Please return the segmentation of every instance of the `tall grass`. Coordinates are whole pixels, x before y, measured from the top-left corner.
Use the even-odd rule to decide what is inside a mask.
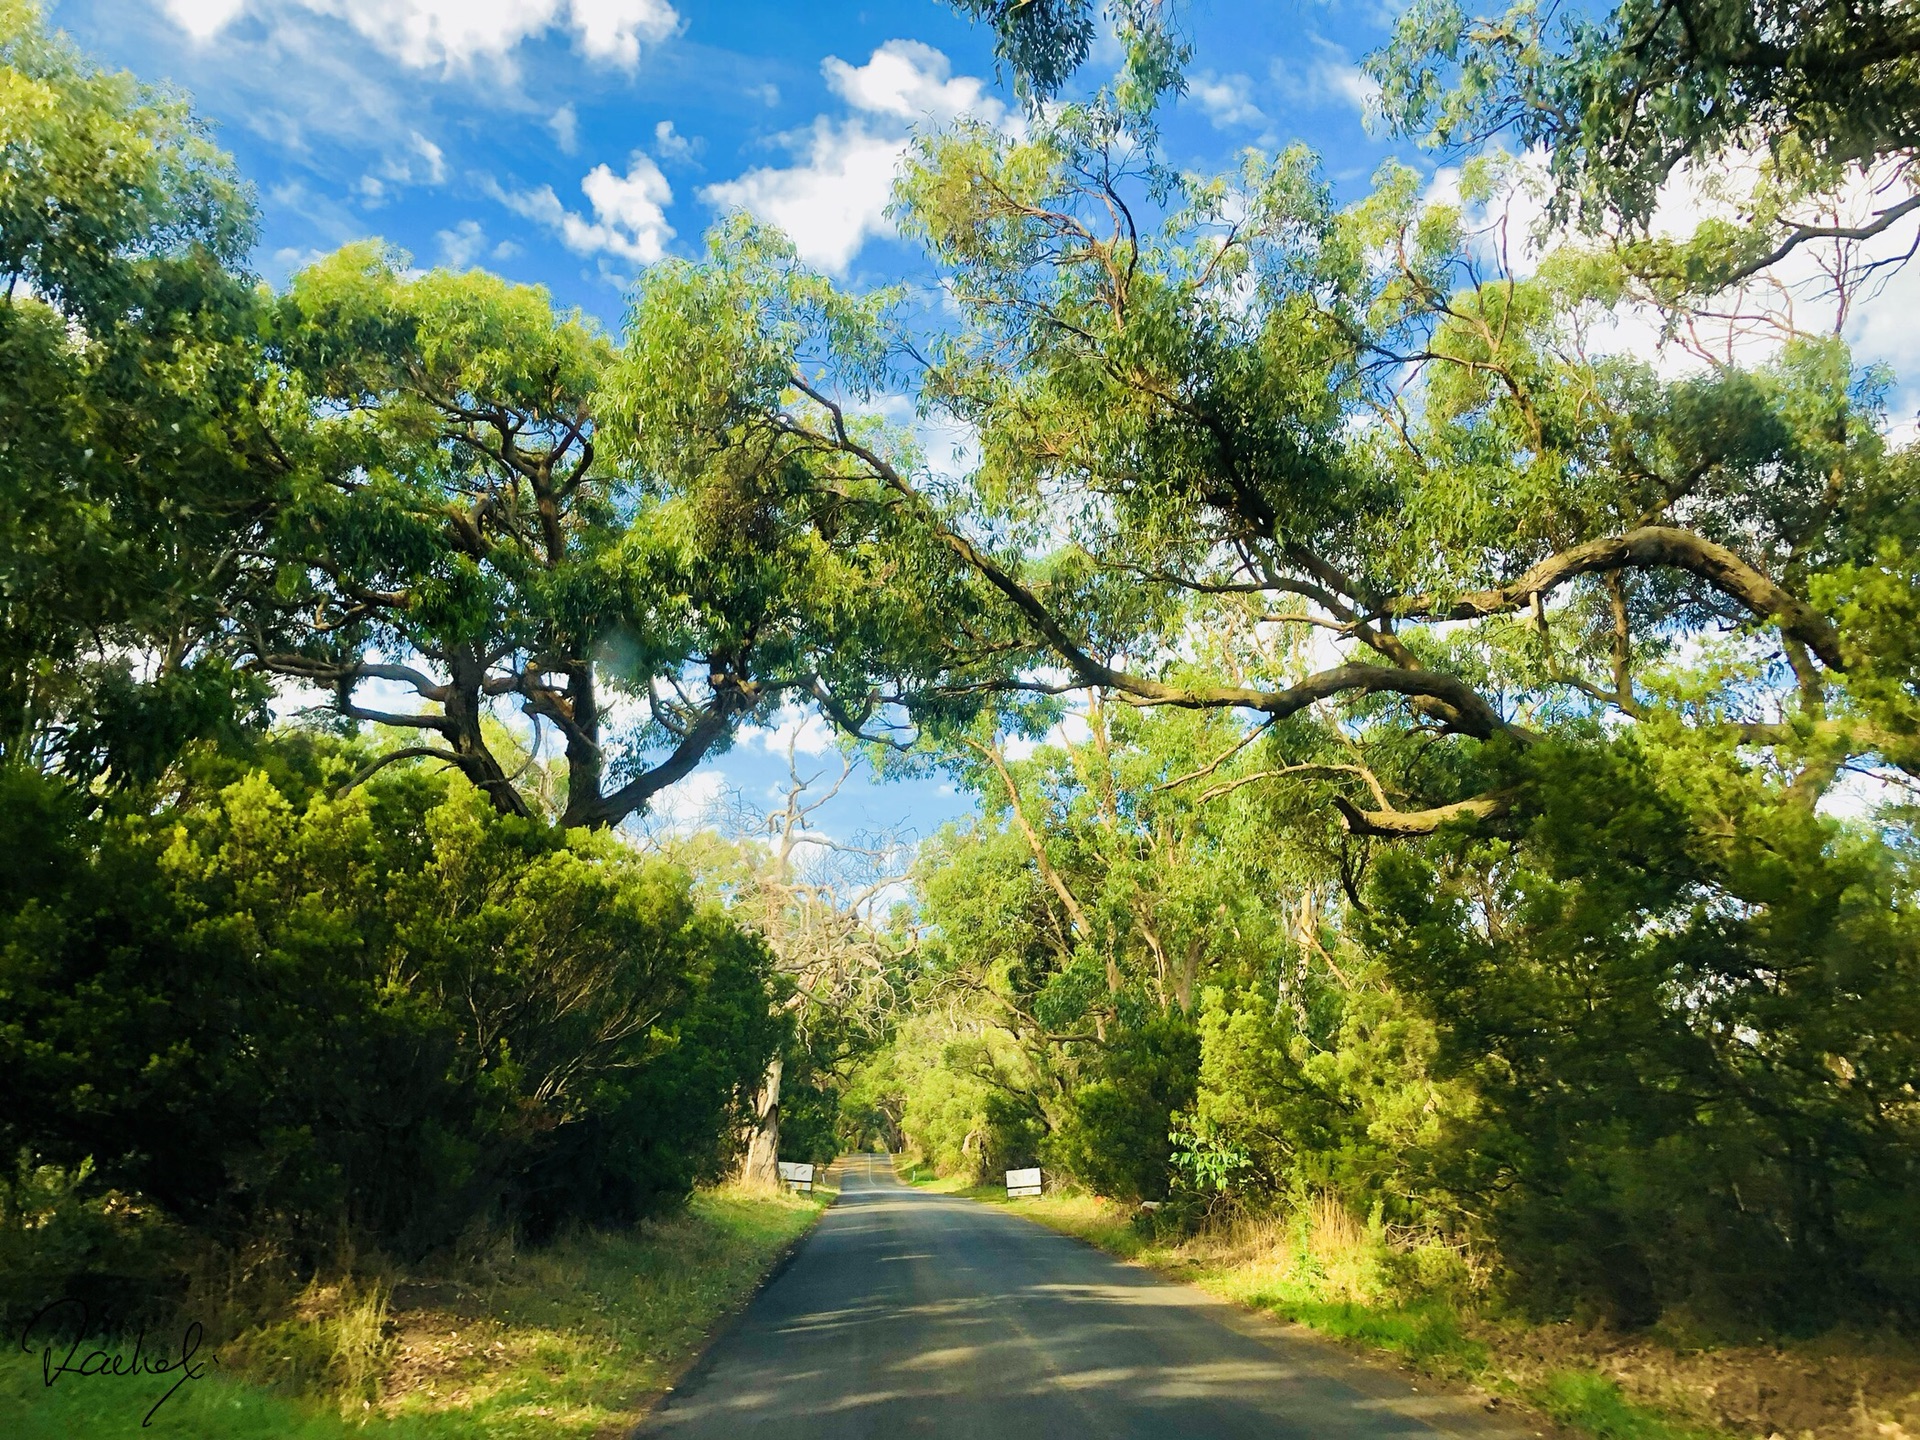
[[[201,1304],[230,1304],[209,1330],[210,1373],[184,1385],[155,1415],[147,1434],[209,1440],[335,1440],[350,1435],[376,1440],[552,1440],[624,1433],[725,1315],[745,1301],[769,1266],[818,1216],[825,1200],[723,1189],[697,1194],[683,1210],[622,1233],[575,1232],[539,1249],[518,1250],[506,1236],[476,1237],[462,1257],[408,1273],[363,1259],[358,1272],[314,1281],[284,1296],[277,1314],[259,1321],[273,1269],[259,1260],[205,1268],[190,1292]],[[166,1385],[151,1378],[63,1377],[51,1388],[43,1386],[38,1357],[0,1353],[0,1435],[21,1440],[92,1440],[141,1432],[141,1417]]]

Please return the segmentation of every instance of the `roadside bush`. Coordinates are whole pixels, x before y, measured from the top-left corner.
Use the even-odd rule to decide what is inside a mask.
[[[90,1157],[71,1167],[36,1162],[31,1152],[22,1150],[12,1176],[0,1175],[0,1322],[16,1328],[56,1301],[74,1301],[77,1305],[48,1319],[73,1324],[83,1312],[95,1326],[110,1320],[131,1324],[164,1311],[186,1286],[186,1237],[150,1204],[95,1183]]]
[[[1540,755],[1555,780],[1522,848],[1459,844],[1428,857],[1392,852],[1377,867],[1366,934],[1398,983],[1440,1022],[1436,1069],[1473,1085],[1478,1103],[1449,1122],[1437,1179],[1485,1222],[1517,1299],[1541,1313],[1588,1313],[1631,1326],[1677,1311],[1738,1327],[1757,1320],[1785,1329],[1920,1318],[1920,1126],[1912,1080],[1920,1071],[1920,939],[1908,856],[1801,807],[1782,803],[1764,776],[1722,768],[1710,793],[1699,793],[1712,769],[1622,743],[1606,756]]]
[[[1073,1090],[1059,1128],[1045,1147],[1046,1159],[1094,1191],[1123,1201],[1164,1200],[1169,1188],[1173,1116],[1192,1104],[1200,1055],[1200,1039],[1194,1027],[1179,1015],[1160,1015],[1118,1032],[1089,1068],[1091,1076]]]
[[[542,1234],[570,1220],[617,1223],[674,1203],[727,1164],[738,1102],[779,1040],[764,946],[691,896],[685,876],[618,843],[498,816],[466,785],[395,771],[341,797],[332,790],[363,758],[297,740],[235,779],[229,761],[189,778],[187,798],[165,809],[82,816],[53,783],[16,775],[0,825],[54,860],[0,880],[0,1089],[14,1101],[0,1117],[0,1145],[70,1172],[91,1158],[98,1181],[227,1244],[271,1232],[310,1261],[347,1234],[399,1256],[424,1254],[482,1221]]]

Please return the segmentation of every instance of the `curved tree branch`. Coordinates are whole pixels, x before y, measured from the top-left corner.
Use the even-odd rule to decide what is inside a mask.
[[[435,746],[406,746],[386,753],[366,765],[335,791],[336,797],[344,795],[357,788],[386,766],[405,760],[417,758],[437,758],[457,768],[462,766],[463,757],[451,750]]]
[[[1511,811],[1514,796],[1511,791],[1498,791],[1467,800],[1415,812],[1387,810],[1364,812],[1343,796],[1334,796],[1332,802],[1341,815],[1346,829],[1352,834],[1385,838],[1410,838],[1431,835],[1448,823],[1489,819]]]
[[[1470,620],[1520,609],[1534,594],[1549,592],[1582,575],[1633,569],[1681,569],[1693,574],[1739,602],[1757,616],[1775,619],[1784,633],[1804,643],[1830,670],[1846,669],[1836,630],[1830,621],[1732,551],[1693,532],[1670,526],[1649,525],[1574,546],[1542,561],[1506,585],[1446,599],[1415,595],[1389,604],[1388,613],[1401,619]]]

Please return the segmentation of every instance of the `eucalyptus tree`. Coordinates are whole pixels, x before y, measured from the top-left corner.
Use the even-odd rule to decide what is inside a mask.
[[[257,295],[244,267],[256,228],[251,193],[181,96],[95,67],[22,0],[0,2],[0,405],[0,757],[121,783],[151,778],[189,737],[230,732],[258,712],[264,693],[225,654],[234,599],[272,578],[262,547],[287,459],[275,441],[277,398],[260,355]]]
[[[746,1110],[739,1177],[751,1185],[777,1187],[779,1158],[827,1160],[834,1153],[838,1105],[852,1071],[886,1040],[901,1007],[914,956],[912,936],[889,925],[889,912],[907,896],[906,869],[914,848],[897,830],[838,835],[821,822],[856,771],[857,756],[845,749],[816,763],[800,758],[798,726],[788,734],[787,779],[777,785],[771,809],[762,799],[733,789],[708,813],[708,827],[691,835],[664,834],[654,839],[662,854],[698,877],[704,887],[724,899],[734,921],[763,939],[773,958],[779,1012],[790,1026],[786,1045],[771,1057]]]
[[[1530,754],[1546,735],[1595,733],[1654,715],[1767,751],[1811,805],[1847,763],[1917,761],[1903,717],[1911,679],[1881,620],[1910,584],[1907,458],[1880,441],[1874,374],[1855,373],[1838,342],[1799,342],[1769,366],[1668,383],[1634,355],[1598,353],[1595,333],[1618,274],[1591,256],[1559,255],[1528,277],[1502,272],[1474,247],[1457,209],[1423,204],[1414,174],[1389,168],[1371,197],[1340,208],[1299,150],[1208,182],[1174,177],[1138,147],[1121,113],[1093,106],[1015,139],[972,125],[923,140],[901,186],[900,223],[938,259],[962,323],[922,342],[921,402],[978,428],[982,456],[965,492],[944,492],[855,423],[847,402],[864,377],[778,366],[735,372],[729,400],[883,492],[998,598],[954,658],[995,657],[981,685],[1025,692],[1097,687],[1122,704],[1237,711],[1298,762],[1289,783],[1319,785],[1356,835],[1413,836],[1506,812],[1526,790]],[[1728,646],[1729,683],[1712,705],[1679,700],[1658,667],[1662,657],[1693,645]]]
[[[1272,769],[1226,713],[1110,705],[1094,694],[1069,732],[1054,732],[1026,753],[976,732],[954,746],[955,770],[980,798],[981,816],[948,828],[923,848],[914,873],[924,956],[910,1006],[879,1069],[910,1144],[944,1168],[977,1172],[1037,1158],[1105,1195],[1163,1199],[1174,1186],[1176,1207],[1285,1202],[1335,1192],[1364,1214],[1379,1205],[1395,1223],[1431,1223],[1448,1212],[1410,1147],[1430,1144],[1459,1101],[1432,1081],[1432,1030],[1356,938],[1340,900],[1358,859],[1336,823],[1305,794],[1274,783]]]
[[[889,699],[920,684],[949,578],[916,554],[891,512],[770,432],[740,435],[721,457],[702,452],[671,410],[698,397],[662,394],[661,371],[723,354],[727,327],[783,323],[769,303],[740,316],[684,310],[664,324],[654,295],[679,283],[683,267],[660,265],[641,287],[630,336],[617,342],[577,314],[557,314],[545,292],[479,272],[410,274],[378,247],[351,247],[297,275],[277,308],[277,353],[316,417],[302,474],[278,526],[281,590],[257,615],[254,664],[322,689],[343,720],[397,727],[418,737],[375,763],[432,757],[457,768],[505,813],[527,813],[533,786],[517,784],[552,734],[565,763],[563,825],[614,826],[728,742],[738,728],[792,701],[816,704],[851,729],[887,719]],[[742,230],[719,246],[776,270],[791,261]],[[524,748],[482,723],[499,706],[516,706],[532,730]],[[821,319],[864,308],[818,292]],[[406,697],[399,707],[370,697],[374,684]]]
[[[1106,705],[1216,715],[1233,798],[1284,797],[1242,844],[1281,848],[1318,831],[1346,893],[1333,918],[1368,976],[1356,1017],[1350,1039],[1307,1035],[1331,1075],[1365,1073],[1382,1026],[1425,1036],[1394,1114],[1439,1083],[1454,1097],[1446,1134],[1423,1130],[1425,1180],[1374,1147],[1357,1204],[1425,1191],[1468,1233],[1488,1238],[1546,1305],[1596,1301],[1626,1320],[1695,1300],[1748,1313],[1911,1303],[1910,1215],[1919,1142],[1906,1096],[1920,1034],[1920,960],[1905,861],[1916,748],[1914,455],[1883,438],[1885,373],[1856,366],[1840,339],[1797,336],[1764,362],[1671,376],[1623,341],[1627,271],[1618,254],[1563,248],[1522,273],[1409,171],[1388,166],[1362,201],[1337,205],[1306,152],[1248,156],[1236,175],[1188,178],[1158,163],[1139,75],[1012,136],[969,124],[920,140],[898,190],[897,221],[938,263],[951,311],[914,334],[875,321],[860,354],[893,345],[896,384],[978,432],[978,463],[959,481],[934,475],[858,418],[871,373],[808,362],[732,368],[731,405],[879,490],[992,598],[961,628],[945,682],[1012,701],[1096,690]],[[1347,1160],[1306,1155],[1327,1116],[1365,1111],[1335,1084],[1306,1106],[1271,999],[1244,985],[1205,1021],[1197,1110],[1222,1127],[1238,1109],[1273,1117],[1268,1168],[1308,1184]],[[1026,1007],[1051,984],[1050,926],[1094,910],[1086,885],[1130,873],[1117,854],[1073,874],[1077,826],[1046,834],[1037,849],[1014,825],[981,849],[1033,982],[1010,991]],[[970,1051],[978,1101],[1072,1085],[1053,1052],[980,1034]],[[1881,786],[1874,830],[1832,817],[1842,777]],[[924,1064],[925,1118],[975,1112]],[[1007,1118],[1008,1147],[1029,1146],[1046,1106]],[[1110,1026],[1115,1084],[1144,1059]],[[1725,1238],[1710,1261],[1686,1259],[1699,1231]],[[976,949],[993,939],[983,924],[953,939]],[[1075,962],[1096,1003],[1104,976]]]
[[[1903,3],[1782,3],[1772,0],[1627,0],[1599,16],[1524,0],[1501,13],[1473,16],[1455,0],[1422,0],[1399,19],[1392,45],[1374,61],[1388,115],[1446,145],[1475,145],[1502,134],[1522,147],[1546,147],[1565,208],[1647,222],[1662,186],[1685,160],[1709,164],[1731,152],[1758,152],[1805,176],[1891,159],[1908,170],[1920,146],[1920,89],[1912,63],[1920,51],[1920,20]],[[1884,231],[1920,204],[1902,196],[1878,212],[1868,226]],[[1826,237],[1810,225],[1785,236],[1788,248]]]
[[[948,0],[954,10],[976,23],[985,23],[994,31],[996,64],[1011,74],[1017,94],[1035,104],[1056,98],[1089,58],[1104,20],[1119,43],[1139,56],[1169,56],[1182,49],[1173,38],[1169,12],[1176,8],[1165,0],[1016,0]]]
[[[1901,4],[1782,4],[1767,0],[1628,0],[1598,14],[1521,0],[1501,13],[1473,14],[1456,0],[1421,0],[1400,17],[1391,43],[1368,62],[1381,85],[1380,111],[1392,128],[1453,152],[1508,146],[1542,156],[1553,185],[1546,218],[1612,237],[1656,304],[1677,315],[1775,312],[1783,289],[1830,305],[1842,329],[1857,291],[1874,289],[1911,256],[1920,140],[1920,89],[1913,80],[1920,26]]]

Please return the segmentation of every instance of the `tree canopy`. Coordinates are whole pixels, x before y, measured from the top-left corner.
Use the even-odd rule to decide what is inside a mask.
[[[0,753],[10,762],[50,765],[82,778],[152,779],[191,737],[226,733],[257,715],[265,691],[239,674],[229,637],[231,604],[271,575],[261,554],[283,465],[261,416],[275,405],[259,366],[257,295],[243,267],[256,225],[250,191],[179,96],[94,67],[20,0],[0,7],[0,243]]]
[[[1259,724],[1302,783],[1322,784],[1355,835],[1415,835],[1508,810],[1526,786],[1524,755],[1545,737],[1657,717],[1767,751],[1809,806],[1855,758],[1914,764],[1887,679],[1830,611],[1854,605],[1861,621],[1905,586],[1913,523],[1903,456],[1879,439],[1878,382],[1833,341],[1797,340],[1766,366],[1669,382],[1633,355],[1597,353],[1589,338],[1620,291],[1602,263],[1566,253],[1521,277],[1478,251],[1457,208],[1424,205],[1412,174],[1389,168],[1366,201],[1337,207],[1300,150],[1207,183],[1172,177],[1096,111],[1074,112],[1023,141],[968,127],[924,141],[901,187],[903,222],[942,262],[966,323],[928,344],[921,400],[978,428],[983,461],[957,502],[847,426],[844,404],[795,369],[735,399],[888,492],[995,596],[994,629],[951,651],[955,665],[991,655],[988,689],[1033,694],[1094,687],[1135,706],[1235,710]],[[1720,701],[1704,706],[1677,692],[1662,662],[1695,642],[1713,645],[1728,678]]]
[[[1637,299],[1620,252],[1567,244],[1528,267],[1394,165],[1359,202],[1337,204],[1307,151],[1250,157],[1235,175],[1182,177],[1160,162],[1125,83],[1010,135],[967,122],[920,140],[898,190],[897,220],[937,260],[959,319],[927,333],[874,309],[853,338],[816,332],[805,364],[737,366],[724,426],[691,417],[701,445],[739,447],[742,413],[872,485],[974,578],[977,611],[947,639],[948,677],[991,701],[991,728],[932,727],[995,818],[924,857],[921,905],[941,944],[893,1052],[902,1127],[947,1164],[983,1171],[1043,1157],[1114,1195],[1341,1192],[1355,1208],[1487,1237],[1531,1304],[1598,1307],[1634,1324],[1675,1306],[1780,1317],[1909,1304],[1908,1232],[1881,1200],[1911,1193],[1912,885],[1900,851],[1915,772],[1910,647],[1895,637],[1914,591],[1911,453],[1884,439],[1885,373],[1857,365],[1839,338],[1797,333],[1765,359],[1675,373],[1609,338]],[[885,354],[924,410],[973,427],[981,459],[959,482],[934,475],[855,420],[881,378],[847,357]],[[1069,697],[1092,736],[1018,765],[994,737],[1046,730]],[[1883,789],[1876,821],[1851,827],[1832,813],[1859,776]],[[669,392],[695,383],[685,364],[656,372]]]
[[[1375,63],[1388,113],[1404,126],[1426,128],[1444,145],[1471,145],[1505,133],[1521,147],[1546,146],[1565,205],[1591,216],[1607,211],[1639,224],[1650,218],[1660,187],[1685,160],[1707,161],[1735,150],[1764,151],[1789,171],[1830,179],[1844,168],[1891,158],[1910,166],[1920,137],[1920,92],[1913,75],[1920,34],[1910,9],[1899,4],[1773,4],[1744,0],[1630,0],[1599,16],[1523,2],[1498,15],[1472,16],[1453,0],[1414,5],[1399,21],[1392,46]],[[1883,227],[1908,212],[1904,201],[1879,213]]]
[[[383,760],[436,757],[458,768],[506,813],[529,813],[534,803],[515,782],[544,758],[538,744],[550,731],[565,762],[553,809],[564,825],[615,825],[728,742],[736,728],[795,700],[818,703],[856,724],[889,689],[919,684],[943,582],[914,560],[890,515],[765,435],[744,438],[722,466],[683,449],[672,406],[703,404],[703,396],[661,393],[655,374],[676,355],[705,366],[727,351],[726,327],[745,323],[716,304],[663,324],[651,296],[687,282],[669,265],[656,271],[636,299],[631,335],[618,344],[581,317],[556,314],[545,293],[477,272],[408,277],[375,248],[348,249],[297,276],[276,308],[276,353],[317,414],[275,535],[281,583],[252,637],[258,666],[327,689],[340,716],[416,731],[423,743],[395,748]],[[533,727],[522,760],[499,752],[481,723],[495,700],[517,706]],[[769,241],[741,229],[714,250],[720,265],[780,268],[791,259]],[[369,681],[401,686],[420,709],[375,708],[361,697]],[[781,324],[766,307],[750,318]]]

